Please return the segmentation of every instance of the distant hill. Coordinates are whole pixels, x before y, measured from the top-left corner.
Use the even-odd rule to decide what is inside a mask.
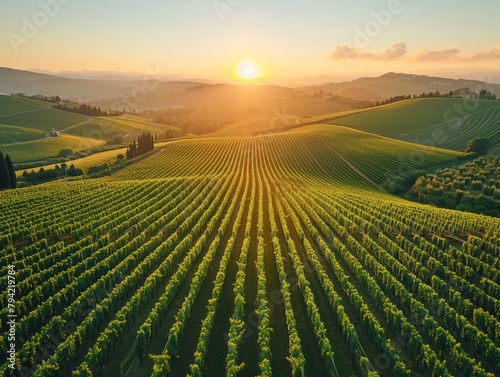
[[[378,77],[367,77],[361,78],[351,81],[332,83],[316,86],[301,87],[301,90],[311,94],[320,90],[342,96],[354,98],[362,100],[379,101],[387,99],[390,97],[401,95],[419,95],[423,93],[434,92],[439,91],[441,94],[463,88],[468,88],[473,92],[478,93],[482,89],[486,89],[490,91],[500,92],[500,84],[490,84],[482,81],[459,79],[450,79],[446,78],[400,73],[388,73]]]
[[[23,93],[27,95],[33,95],[40,94],[49,96],[52,95],[58,95],[62,98],[67,99],[73,99],[86,102],[91,102],[106,99],[110,99],[141,92],[141,96],[144,87],[157,89],[158,87],[163,91],[174,91],[200,85],[196,83],[163,82],[156,78],[146,78],[134,80],[122,80],[110,78],[98,80],[69,78],[46,74],[8,68],[0,67],[0,93],[10,94],[11,93]]]

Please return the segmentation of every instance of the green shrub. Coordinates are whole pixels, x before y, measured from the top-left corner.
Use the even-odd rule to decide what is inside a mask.
[[[494,190],[493,194],[493,198],[499,200],[500,200],[500,188],[499,190],[498,188]]]
[[[483,185],[482,181],[478,180],[473,180],[471,186],[472,184],[472,189],[475,190],[482,190]]]

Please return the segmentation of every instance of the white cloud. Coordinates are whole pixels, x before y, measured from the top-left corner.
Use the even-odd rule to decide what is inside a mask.
[[[479,51],[474,53],[468,57],[466,58],[469,60],[495,60],[499,59],[500,61],[500,45],[495,45],[497,46],[493,46],[491,50],[487,51]]]
[[[382,60],[391,60],[398,59],[404,56],[407,52],[407,46],[405,43],[401,42],[402,43],[396,43],[392,45],[380,54],[376,56],[377,59]]]
[[[413,58],[418,61],[438,61],[451,60],[455,60],[459,59],[458,54],[460,51],[460,49],[453,47],[443,49],[435,50],[423,49],[417,52]]]
[[[402,57],[406,54],[407,50],[406,44],[401,42],[402,43],[396,43],[392,45],[385,50],[377,54],[362,51],[361,49],[353,47],[346,45],[337,45],[334,52],[329,55],[331,59],[342,60],[340,59],[356,60],[393,60],[398,59]]]

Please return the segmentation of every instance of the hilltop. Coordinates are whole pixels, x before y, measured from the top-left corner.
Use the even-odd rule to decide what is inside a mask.
[[[483,89],[490,91],[500,92],[500,84],[492,84],[485,81],[465,79],[454,79],[421,75],[400,73],[395,73],[391,72],[377,77],[365,77],[350,81],[324,84],[324,85],[304,87],[299,88],[307,93],[311,94],[320,90],[336,95],[354,98],[360,100],[381,101],[393,96],[404,95],[419,95],[423,93],[434,92],[438,91],[442,94],[460,89],[467,88],[476,93]]]

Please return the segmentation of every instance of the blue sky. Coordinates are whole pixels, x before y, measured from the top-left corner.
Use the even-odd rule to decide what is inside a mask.
[[[231,76],[238,62],[246,58],[253,59],[261,65],[265,77],[293,77],[321,74],[344,74],[355,72],[407,71],[453,67],[481,67],[500,68],[500,38],[498,23],[500,0],[467,1],[459,0],[386,0],[382,1],[288,0],[120,0],[26,0],[20,1],[0,0],[0,65],[23,69],[37,68],[54,71],[65,70],[89,70],[145,71],[150,67],[171,73]]]

